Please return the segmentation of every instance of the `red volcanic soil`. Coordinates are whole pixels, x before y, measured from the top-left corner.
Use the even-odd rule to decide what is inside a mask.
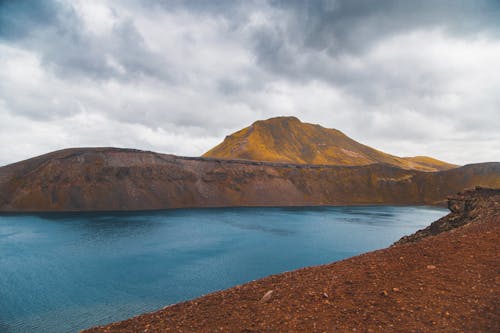
[[[391,247],[323,266],[311,267],[276,275],[189,301],[166,307],[162,310],[105,326],[90,329],[84,332],[356,332],[500,332],[500,212],[500,190],[477,189],[462,194],[449,201],[452,213],[411,237],[406,237]]]

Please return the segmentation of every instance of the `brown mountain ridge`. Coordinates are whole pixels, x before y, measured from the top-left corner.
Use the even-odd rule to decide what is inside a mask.
[[[264,120],[256,121],[251,125],[226,137],[222,143],[205,153],[202,157],[207,157],[223,159],[236,159],[303,164],[338,165],[354,166],[381,163],[389,164],[403,169],[427,171],[438,171],[451,169],[458,166],[425,156],[407,157],[399,157],[385,153],[362,144],[350,138],[339,130],[326,128],[315,124],[304,123],[295,117],[277,117]]]
[[[388,164],[377,164],[354,166],[312,165],[184,157],[130,149],[106,148],[73,148],[54,152],[9,165],[0,168],[0,212],[55,211],[95,211],[142,210],[199,207],[353,205],[378,204],[442,204],[448,195],[452,195],[466,188],[477,186],[500,188],[500,162],[475,164],[438,172],[429,172],[402,169]]]

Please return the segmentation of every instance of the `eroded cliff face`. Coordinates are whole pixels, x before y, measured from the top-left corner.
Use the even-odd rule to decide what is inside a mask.
[[[104,148],[80,148],[58,151],[0,168],[0,211],[75,211],[164,209],[189,207],[257,206],[351,205],[364,204],[438,204],[444,202],[447,196],[467,188],[477,186],[500,187],[500,163],[483,163],[434,173],[406,170],[383,164],[347,167],[339,166],[317,166],[223,160],[200,158],[189,158],[128,149]]]

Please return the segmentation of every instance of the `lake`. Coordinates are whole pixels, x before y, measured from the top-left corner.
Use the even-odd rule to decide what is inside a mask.
[[[434,207],[365,206],[361,207],[189,209],[133,213],[62,213],[27,215],[0,215],[0,332],[74,332],[84,328],[124,319],[168,305],[266,276],[307,266],[327,263],[390,245],[404,235],[412,233],[446,214],[447,210]]]

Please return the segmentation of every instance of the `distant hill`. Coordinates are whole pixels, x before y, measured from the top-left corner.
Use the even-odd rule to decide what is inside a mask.
[[[425,156],[409,157],[403,158],[388,154],[357,142],[338,130],[325,128],[319,125],[304,123],[294,117],[277,117],[266,120],[257,121],[251,125],[226,137],[222,143],[205,153],[203,157],[226,159],[235,159],[290,163],[307,164],[336,165],[357,166],[378,163],[384,163],[411,170],[432,171],[448,170],[458,166]]]
[[[448,196],[467,188],[478,186],[500,188],[500,163],[486,163],[470,165],[438,172],[426,172],[415,170],[407,170],[386,164],[374,164],[362,166],[347,166],[313,165],[182,157],[138,150],[110,148],[74,148],[54,152],[9,165],[0,168],[0,212],[69,211],[103,211],[163,209],[189,207],[272,206],[358,205],[371,204],[443,204]]]

